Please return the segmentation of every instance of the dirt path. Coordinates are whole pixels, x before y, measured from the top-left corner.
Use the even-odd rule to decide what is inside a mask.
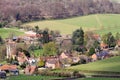
[[[102,24],[97,14],[96,13],[95,17],[100,27],[102,26]]]

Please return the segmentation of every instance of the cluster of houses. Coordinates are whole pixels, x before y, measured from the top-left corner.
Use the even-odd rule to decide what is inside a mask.
[[[78,64],[82,63],[83,59],[85,63],[93,62],[98,60],[105,59],[111,57],[111,52],[108,48],[108,45],[102,42],[100,44],[101,51],[97,52],[97,51],[91,56],[87,56],[83,54],[81,55],[77,54],[77,52],[72,52],[65,50],[63,52],[62,51],[60,55],[54,56],[48,56],[50,57],[46,56],[48,57],[42,56],[44,57],[39,56],[38,58],[34,58],[37,62],[42,61],[44,61],[45,65],[42,67],[47,68],[54,69],[59,68],[63,68],[71,66],[73,64]],[[10,58],[15,56],[17,54],[14,54],[15,49],[17,44],[16,44],[15,40],[20,38],[27,44],[32,44],[35,39],[37,38],[35,33],[31,32],[27,32],[29,33],[26,33],[26,35],[18,38],[14,37],[13,40],[7,40],[6,43],[6,52],[7,58]],[[66,47],[64,48],[67,49],[67,45],[70,49],[70,45],[72,49],[72,44],[71,46],[72,42],[71,38],[68,34],[67,36],[59,37],[56,38],[56,43],[60,45],[61,49],[62,48]],[[8,67],[5,69],[17,69],[17,67],[12,65],[13,66],[9,65],[4,65]],[[115,49],[120,49],[120,41],[118,41],[116,46]],[[98,35],[93,35],[96,40],[100,40],[100,36]],[[1,70],[5,68],[4,67],[3,65],[2,67],[0,67]],[[22,63],[20,61],[24,62],[23,61],[23,59],[18,61],[20,62],[18,63]],[[36,65],[37,67],[37,64]]]

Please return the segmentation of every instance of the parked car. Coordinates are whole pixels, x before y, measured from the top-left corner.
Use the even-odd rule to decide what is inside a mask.
[[[11,75],[15,75],[15,76],[19,75],[19,70],[17,69],[12,69],[14,70],[9,70],[9,71]]]
[[[4,79],[8,76],[6,76],[6,72],[4,71],[0,71],[0,78]]]

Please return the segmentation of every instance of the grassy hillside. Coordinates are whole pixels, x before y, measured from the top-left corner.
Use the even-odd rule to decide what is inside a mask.
[[[80,79],[82,78],[79,79],[75,79],[78,80],[119,80],[119,78],[103,78],[99,77],[101,78],[86,78]]]
[[[120,0],[110,0],[113,1],[120,3]]]
[[[120,18],[120,14],[95,14],[97,15],[92,15],[77,17],[72,18],[68,19],[56,20],[52,20],[40,21],[32,22],[24,24],[23,25],[23,26],[28,25],[32,26],[33,27],[37,25],[41,28],[39,29],[43,29],[47,27],[48,28],[54,30],[58,30],[63,34],[71,34],[74,30],[79,28],[81,27],[86,31],[90,30],[102,34],[110,31],[114,33],[117,31],[119,32],[120,30],[120,21],[119,23]],[[108,30],[109,29],[111,30]]]
[[[2,38],[6,38],[12,35],[16,36],[24,34],[25,33],[15,28],[0,28],[0,35]]]
[[[87,64],[80,65],[76,66],[73,66],[67,69],[78,70],[84,70],[97,71],[109,71],[120,72],[120,56],[116,56],[118,57],[114,57],[107,59],[103,60],[94,62]]]

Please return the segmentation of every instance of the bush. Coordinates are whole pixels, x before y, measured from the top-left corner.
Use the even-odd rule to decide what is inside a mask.
[[[93,55],[95,52],[95,48],[91,47],[88,53],[89,56]]]
[[[38,61],[37,66],[40,67],[44,67],[45,66],[45,62],[43,60],[39,60],[41,61]]]
[[[0,23],[0,28],[2,28],[2,23]]]
[[[0,44],[3,44],[4,43],[2,37],[0,35]]]

